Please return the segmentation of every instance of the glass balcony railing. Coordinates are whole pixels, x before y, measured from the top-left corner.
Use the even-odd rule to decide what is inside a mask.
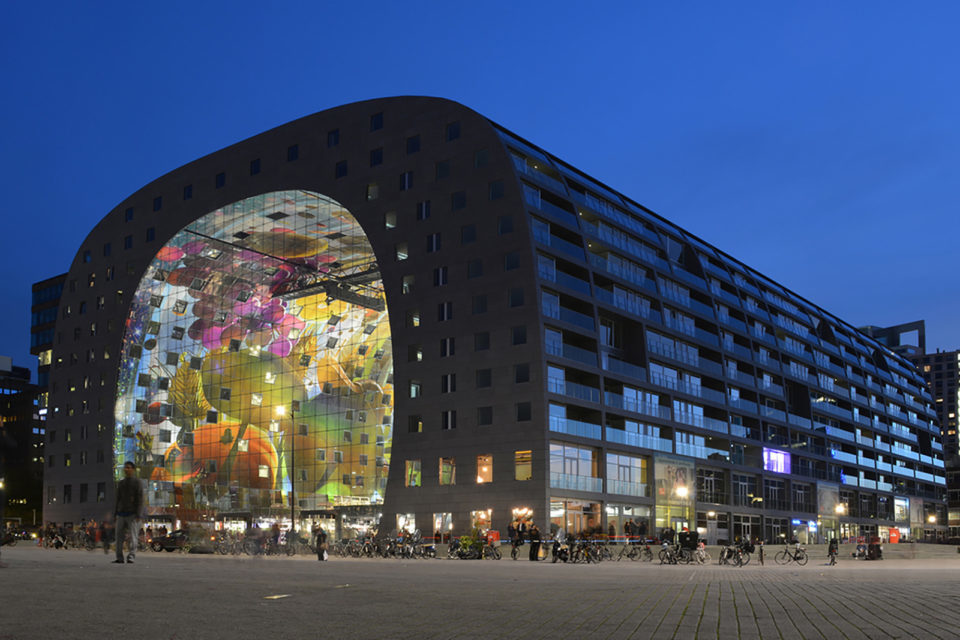
[[[593,477],[581,476],[554,472],[550,472],[550,487],[552,488],[579,491],[594,492],[598,493],[602,491],[602,479]]]
[[[760,405],[760,414],[765,417],[773,418],[782,422],[786,422],[786,414],[784,411],[771,407],[763,405]]]
[[[603,353],[603,362],[602,367],[604,370],[634,378],[640,381],[646,380],[646,372],[642,367],[629,363],[623,361]]]
[[[649,494],[648,485],[644,483],[639,483],[609,479],[607,481],[607,493],[639,497],[648,497]]]
[[[549,392],[562,395],[576,399],[596,403],[600,403],[600,393],[599,389],[577,383],[554,378],[548,378],[547,383],[547,387]]]
[[[877,481],[876,486],[877,490],[889,492],[893,492],[893,484],[880,481]]]
[[[609,442],[669,453],[673,452],[673,444],[671,440],[634,432],[629,432],[624,430],[607,427],[605,431],[606,440]]]
[[[877,489],[877,483],[875,480],[871,480],[861,477],[859,479],[859,487],[867,489]]]
[[[913,478],[915,475],[913,470],[905,467],[894,465],[891,471],[896,475]]]
[[[549,419],[549,429],[552,431],[585,438],[602,439],[602,429],[600,425],[567,418],[563,418],[552,416]]]
[[[891,472],[892,466],[890,463],[878,460],[876,463],[876,470],[881,471]]]
[[[830,456],[834,459],[839,460],[853,464],[857,463],[857,456],[854,454],[848,453],[841,450],[831,449],[830,452]]]
[[[787,417],[790,424],[804,428],[809,429],[811,428],[811,418],[805,417],[790,413],[788,413]]]
[[[566,273],[558,271],[554,281],[559,285],[579,292],[589,296],[591,295],[590,283]]]
[[[831,426],[827,426],[826,431],[827,435],[833,437],[838,438],[852,442],[855,442],[856,437],[855,434],[839,428]]]

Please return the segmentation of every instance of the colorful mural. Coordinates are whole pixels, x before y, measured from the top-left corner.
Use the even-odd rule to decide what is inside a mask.
[[[126,325],[116,407],[115,459],[119,478],[124,460],[134,460],[149,483],[148,499],[152,513],[175,511],[183,515],[240,510],[262,515],[288,511],[291,488],[301,509],[381,503],[385,489],[392,434],[392,349],[382,284],[371,247],[357,221],[336,202],[313,192],[287,191],[252,197],[208,214],[181,230],[154,256],[135,293]]]

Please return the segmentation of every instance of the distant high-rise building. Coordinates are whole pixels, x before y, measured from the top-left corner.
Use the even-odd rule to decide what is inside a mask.
[[[28,368],[13,365],[10,356],[0,356],[0,418],[6,431],[17,443],[16,449],[8,457],[3,479],[6,491],[7,506],[4,515],[6,522],[13,522],[25,525],[40,524],[42,511],[42,491],[44,435],[36,405],[37,387],[30,383],[31,373]]]
[[[37,370],[38,404],[41,411],[41,416],[45,418],[47,403],[49,378],[54,340],[54,331],[60,301],[67,275],[64,273],[36,283],[32,285],[30,353],[38,357]]]

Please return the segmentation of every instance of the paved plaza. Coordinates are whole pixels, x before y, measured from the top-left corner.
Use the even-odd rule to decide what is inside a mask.
[[[817,549],[807,567],[778,566],[770,561],[738,569],[716,566],[667,566],[626,561],[584,566],[516,561],[336,559],[322,564],[306,556],[259,558],[146,552],[139,554],[135,565],[115,565],[101,552],[43,550],[25,543],[2,551],[9,568],[0,569],[0,640],[115,638],[173,639],[250,638],[419,638],[591,638],[806,638],[811,639],[960,638],[960,614],[955,595],[960,587],[960,554],[901,554],[876,563],[842,558],[838,567],[828,567]]]

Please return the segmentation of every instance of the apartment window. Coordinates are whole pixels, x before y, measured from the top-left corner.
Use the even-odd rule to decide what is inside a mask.
[[[443,374],[441,377],[441,393],[452,393],[456,391],[456,374]]]
[[[478,369],[476,372],[476,388],[488,388],[492,386],[492,370],[488,368],[483,369]]]
[[[431,209],[430,200],[418,202],[416,208],[416,220],[420,221],[428,219],[430,216]]]
[[[509,252],[504,255],[504,270],[508,271],[516,269],[519,267],[519,254],[516,252]]]
[[[124,239],[124,249],[131,249],[133,246],[133,236],[131,235],[127,235]]]
[[[415,328],[420,326],[420,315],[418,310],[408,310],[406,313],[406,326],[409,328]]]
[[[335,147],[339,145],[340,138],[340,134],[339,129],[336,129],[328,131],[327,136],[327,144],[328,148]]]
[[[413,171],[408,171],[400,174],[399,187],[399,191],[405,191],[411,189],[413,186]]]
[[[402,277],[401,288],[401,293],[404,295],[411,293],[415,284],[415,275],[406,275]]]
[[[80,483],[79,500],[80,503],[84,503],[88,501],[88,483]]]
[[[397,222],[396,212],[391,211],[384,214],[384,227],[387,229],[391,229],[396,228]]]
[[[492,482],[492,478],[493,464],[492,455],[487,454],[477,456],[477,483],[480,484],[488,483]]]
[[[511,341],[512,345],[519,345],[526,344],[527,340],[527,336],[526,325],[522,326],[516,326],[511,328]]]
[[[72,485],[64,485],[63,490],[63,500],[64,504],[70,504],[72,501]]]
[[[439,462],[439,484],[442,486],[448,486],[456,484],[455,474],[456,470],[455,458],[440,457]]]
[[[287,152],[287,161],[289,162],[296,161],[299,157],[299,148],[297,144],[295,144],[288,147]]]
[[[125,222],[129,222],[133,220],[134,214],[134,209],[132,208],[126,208],[124,216]]]
[[[365,191],[365,197],[367,201],[372,201],[378,199],[379,195],[379,187],[377,183],[367,183]]]
[[[406,154],[412,154],[420,151],[420,135],[414,135],[406,139]]]
[[[449,177],[450,173],[450,165],[449,161],[445,160],[436,163],[435,168],[435,179],[440,180]]]
[[[450,357],[455,355],[455,338],[451,337],[441,338],[440,345],[440,357]]]
[[[408,418],[408,433],[421,433],[423,430],[423,425],[422,416],[418,415],[409,415]]]
[[[225,184],[225,173],[222,172],[215,175],[215,188],[217,189],[222,188]]]
[[[382,129],[384,125],[383,112],[378,113],[374,114],[370,117],[370,132],[376,131]]]
[[[434,286],[443,286],[448,284],[448,267],[444,266],[434,268],[433,276]]]
[[[459,121],[455,121],[447,124],[445,130],[445,140],[449,142],[455,140],[459,138],[461,133]]]
[[[472,297],[472,312],[474,315],[486,313],[487,311],[487,298],[486,294],[480,294]]]
[[[515,480],[520,481],[527,481],[532,479],[532,450],[517,450],[515,453]]]
[[[111,244],[106,242],[103,246],[103,257],[107,257],[111,255]]]
[[[488,196],[491,201],[499,199],[504,196],[504,182],[501,180],[489,182],[488,189]]]
[[[370,159],[369,157],[370,167],[378,166],[383,163],[383,148],[381,147],[370,151]]]
[[[480,332],[474,334],[474,350],[479,351],[488,350],[490,347],[490,336],[489,332]]]
[[[503,235],[511,233],[514,231],[513,218],[511,215],[503,215],[498,218],[498,234]]]
[[[490,426],[493,422],[493,408],[489,406],[484,406],[482,407],[478,407],[477,412],[477,426]]]
[[[162,196],[158,196],[154,198],[153,203],[153,211],[155,212],[159,211],[162,207]]]
[[[522,306],[524,305],[524,290],[521,288],[511,288],[508,292],[508,306],[512,308]]]
[[[459,191],[451,194],[451,211],[457,211],[466,208],[466,196],[465,191]]]
[[[106,482],[98,482],[96,486],[96,499],[97,503],[105,501],[105,488]]]
[[[422,346],[418,344],[414,344],[412,345],[408,345],[408,362],[418,362],[422,361],[423,357]]]
[[[407,260],[409,256],[408,247],[407,242],[405,242],[395,244],[395,256],[397,261]]]
[[[336,163],[335,168],[335,178],[338,179],[344,177],[348,175],[348,166],[347,161],[343,160]]]
[[[531,421],[531,402],[522,402],[516,404],[516,419],[518,422]]]
[[[441,413],[441,426],[442,430],[451,430],[456,428],[456,410],[446,410]]]
[[[461,227],[461,245],[467,245],[476,242],[477,238],[476,229],[476,224],[469,224]]]
[[[443,302],[438,305],[438,321],[448,321],[453,319],[453,304],[450,300],[446,302]]]
[[[426,250],[428,253],[433,252],[438,252],[441,248],[441,236],[439,232],[428,235],[426,239]]]
[[[251,161],[249,167],[250,175],[256,175],[260,173],[261,167],[261,162],[259,158]]]
[[[417,380],[410,380],[409,385],[409,398],[417,398],[421,397],[421,382]]]
[[[418,458],[417,460],[405,460],[405,487],[418,487],[422,486],[421,462]]]
[[[529,382],[530,378],[530,368],[529,363],[521,363],[514,366],[515,379],[515,383],[524,383]]]
[[[155,227],[151,227],[146,230],[145,237],[145,242],[152,242],[155,238]]]

